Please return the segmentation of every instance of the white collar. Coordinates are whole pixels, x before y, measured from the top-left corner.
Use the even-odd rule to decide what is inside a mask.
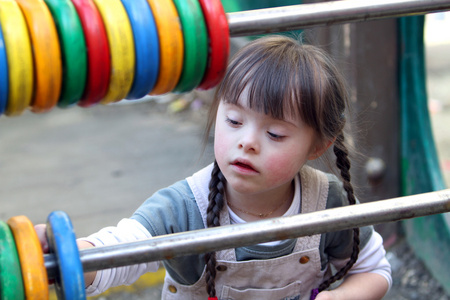
[[[294,179],[294,193],[293,200],[289,208],[285,213],[283,216],[289,216],[297,214],[300,212],[301,196],[301,188],[300,183],[299,174],[297,174]],[[229,216],[230,214],[230,220],[231,224],[239,224],[246,223],[246,221],[241,218],[232,210],[230,206],[228,206]]]

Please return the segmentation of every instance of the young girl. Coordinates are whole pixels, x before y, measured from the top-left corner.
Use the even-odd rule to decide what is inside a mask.
[[[208,123],[207,135],[215,123],[215,162],[186,179],[157,192],[139,207],[131,218],[121,220],[116,227],[105,228],[87,238],[78,240],[80,248],[128,242],[165,234],[303,213],[356,203],[350,179],[350,163],[343,133],[347,95],[341,76],[327,56],[316,47],[298,44],[294,39],[281,36],[270,36],[253,41],[238,52],[230,64],[224,79],[217,90]],[[316,299],[382,299],[391,284],[390,267],[386,259],[381,237],[370,226],[359,229],[348,230],[225,250],[206,254],[175,258],[163,262],[167,271],[162,295],[163,299],[312,299],[317,295]],[[132,283],[144,273],[157,270],[158,262],[143,264],[99,271],[86,274],[87,294],[92,295],[100,293],[112,286]],[[321,172],[305,165],[307,161],[319,158],[331,145],[333,149],[342,182],[332,175]],[[332,290],[330,285],[341,278],[343,283]]]

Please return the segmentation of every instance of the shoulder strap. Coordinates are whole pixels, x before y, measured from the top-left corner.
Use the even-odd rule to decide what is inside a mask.
[[[208,205],[209,185],[211,178],[211,173],[213,168],[213,164],[211,164],[206,167],[193,174],[191,177],[186,178],[188,184],[192,191],[200,211],[205,229],[206,227],[206,213]]]
[[[308,166],[304,166],[300,172],[301,194],[302,194],[301,201],[301,212],[304,213],[312,212],[326,209],[327,197],[328,199],[329,184],[328,179],[325,173],[321,171],[315,169]]]

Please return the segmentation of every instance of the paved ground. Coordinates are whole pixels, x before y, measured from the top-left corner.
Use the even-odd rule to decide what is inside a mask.
[[[45,222],[49,213],[54,210],[63,210],[69,214],[78,235],[82,236],[107,225],[115,224],[120,218],[129,216],[139,204],[155,191],[187,176],[210,161],[207,153],[201,157],[202,144],[202,125],[204,117],[196,119],[191,112],[188,119],[184,114],[174,115],[166,113],[166,105],[149,102],[142,103],[92,107],[87,110],[76,107],[65,110],[57,109],[47,114],[39,115],[28,113],[16,118],[1,117],[0,122],[0,138],[2,145],[0,149],[0,219],[5,219],[15,215],[24,214],[34,222]]]

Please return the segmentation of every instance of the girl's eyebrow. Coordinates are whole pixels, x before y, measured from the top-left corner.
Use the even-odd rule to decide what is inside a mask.
[[[272,117],[271,118],[291,125],[298,128],[298,125],[295,120],[288,118],[275,118],[270,116],[270,114],[263,114],[270,117]],[[240,102],[233,103],[227,102],[223,102],[226,104],[232,106],[236,106],[236,107],[245,111],[249,110],[256,111],[254,110],[253,110],[247,106],[242,105]]]
[[[226,102],[226,103],[231,105],[238,106],[240,108],[244,108],[242,109],[246,108],[245,106],[241,104],[242,100],[243,99],[237,99],[239,100],[233,103],[231,102]]]
[[[240,109],[245,110],[251,109],[250,108],[245,106],[238,102],[234,103],[228,102],[223,102],[227,105],[231,106],[235,106]]]

